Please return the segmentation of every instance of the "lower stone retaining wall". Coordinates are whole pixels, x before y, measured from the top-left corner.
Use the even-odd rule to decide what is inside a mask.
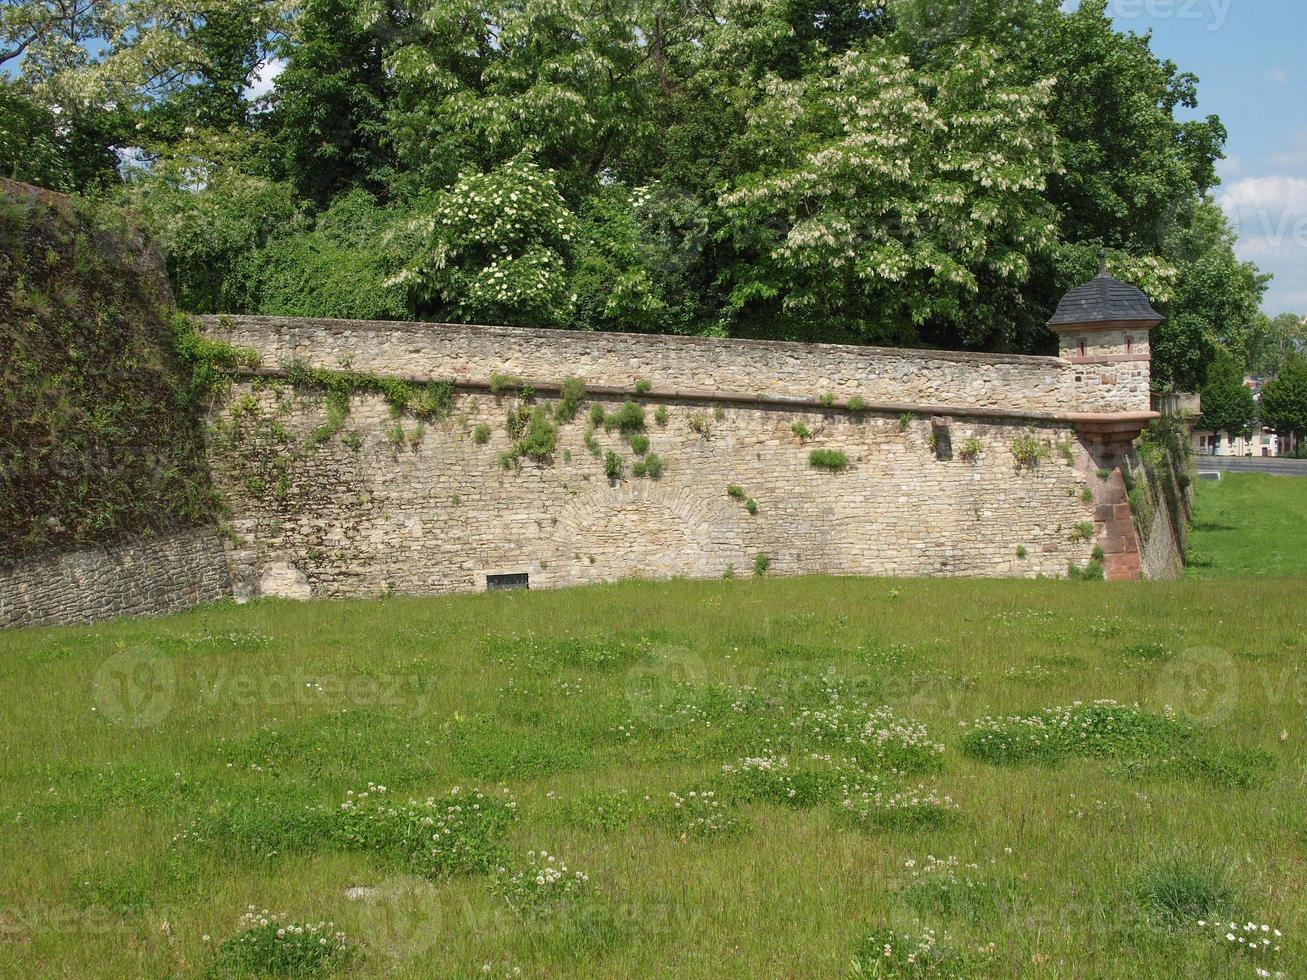
[[[194,604],[230,598],[231,592],[222,536],[213,528],[203,528],[102,550],[78,552],[43,561],[37,561],[0,569],[0,628],[16,626],[82,624],[127,616],[151,616],[180,611]]]
[[[232,585],[239,599],[274,594],[300,597],[446,593],[486,588],[488,576],[528,574],[531,587],[553,587],[626,578],[749,576],[760,553],[769,557],[768,575],[825,573],[896,576],[1065,576],[1069,565],[1086,566],[1095,545],[1080,529],[1094,526],[1098,464],[1070,424],[968,418],[943,419],[953,456],[940,459],[932,443],[932,418],[642,398],[650,448],[665,464],[657,480],[633,475],[639,457],[618,432],[590,431],[586,408],[560,428],[553,458],[503,468],[499,457],[510,445],[504,417],[517,398],[459,393],[450,418],[422,425],[410,416],[393,417],[381,397],[357,394],[335,432],[323,396],[264,378],[239,381],[213,421],[209,450],[214,479],[230,505]],[[846,453],[850,466],[837,474],[812,467],[808,455],[817,448]],[[1046,458],[1034,466],[1018,465],[1013,442],[1033,436],[1045,446]],[[626,473],[616,481],[605,475],[602,454],[619,455]],[[980,448],[975,460],[961,456],[973,437]],[[622,403],[604,397],[596,401],[610,414]],[[811,434],[805,441],[793,432],[798,422]]]

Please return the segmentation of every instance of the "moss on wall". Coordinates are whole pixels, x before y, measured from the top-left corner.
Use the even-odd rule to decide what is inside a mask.
[[[13,182],[0,180],[0,361],[4,366],[4,383],[0,388],[0,565],[66,550],[110,545],[212,523],[216,506],[205,463],[198,405],[226,381],[221,368],[244,358],[230,347],[200,337],[177,315],[162,268],[140,234],[121,214]]]

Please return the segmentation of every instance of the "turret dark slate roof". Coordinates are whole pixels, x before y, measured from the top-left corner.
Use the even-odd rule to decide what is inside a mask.
[[[1138,288],[1111,277],[1104,271],[1091,281],[1069,291],[1062,299],[1048,325],[1052,326],[1117,321],[1141,321],[1160,322],[1163,318],[1152,306],[1146,294]]]

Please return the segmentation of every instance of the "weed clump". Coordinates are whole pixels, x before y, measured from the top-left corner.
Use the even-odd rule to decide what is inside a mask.
[[[217,977],[241,977],[275,975],[302,977],[316,977],[345,968],[358,955],[358,948],[331,922],[304,923],[285,920],[281,915],[249,906],[240,919],[240,933],[220,945],[211,973]]]
[[[809,454],[809,462],[812,467],[835,473],[841,472],[849,467],[849,459],[843,451],[828,449],[816,449]]]

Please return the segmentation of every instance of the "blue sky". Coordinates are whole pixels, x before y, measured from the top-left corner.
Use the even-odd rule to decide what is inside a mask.
[[[1219,165],[1223,185],[1214,192],[1239,232],[1239,256],[1276,275],[1263,303],[1270,315],[1291,311],[1307,316],[1307,0],[1110,0],[1109,7],[1118,29],[1141,33],[1152,30],[1154,52],[1200,77],[1198,116],[1219,115],[1229,132],[1227,159]]]

